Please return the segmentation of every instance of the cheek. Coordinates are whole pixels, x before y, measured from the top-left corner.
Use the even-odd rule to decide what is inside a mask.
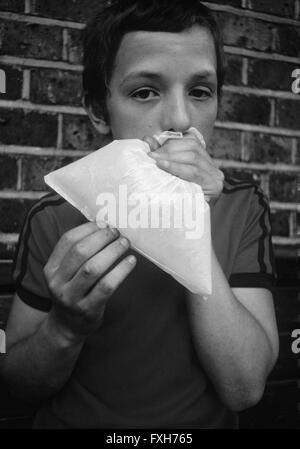
[[[202,118],[200,126],[200,130],[202,133],[204,138],[207,145],[211,139],[215,123],[217,117],[218,109],[218,105],[216,101],[216,104],[211,105],[211,107],[207,108],[202,116]]]
[[[115,139],[119,139],[130,138],[131,129],[133,121],[132,119],[132,115],[124,105],[124,102],[113,99],[109,100],[107,106],[110,122],[111,130],[112,134]]]
[[[115,139],[129,139],[136,138],[143,139],[145,135],[152,135],[152,129],[153,127],[156,133],[157,129],[152,124],[151,116],[150,118],[148,113],[141,113],[141,108],[128,104],[128,102],[116,100],[111,100],[108,104],[108,111],[110,119],[110,123],[112,134]]]

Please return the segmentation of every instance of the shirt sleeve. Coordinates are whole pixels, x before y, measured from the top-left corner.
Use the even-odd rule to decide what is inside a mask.
[[[230,287],[242,287],[265,288],[273,292],[276,285],[276,273],[272,240],[271,219],[269,203],[268,199],[262,190],[257,186],[251,191],[253,192],[245,226],[234,262],[232,272],[229,281]]]
[[[14,257],[12,272],[12,278],[15,285],[15,291],[23,302],[36,309],[47,312],[51,309],[51,296],[43,270],[54,248],[53,243],[54,229],[51,225],[51,216],[46,209],[49,204],[48,195],[40,200],[27,212],[19,238]]]

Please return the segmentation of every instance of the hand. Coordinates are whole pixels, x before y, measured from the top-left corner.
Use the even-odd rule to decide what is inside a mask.
[[[86,337],[101,325],[106,304],[109,298],[134,268],[136,260],[133,256],[125,258],[111,270],[111,266],[129,249],[129,241],[119,237],[119,231],[108,228],[101,229],[94,223],[90,222],[66,232],[58,242],[44,269],[44,274],[53,297],[53,305],[49,318],[56,331],[63,337],[72,342],[77,341]]]
[[[217,168],[213,160],[209,155],[200,140],[192,133],[182,139],[170,139],[161,146],[153,137],[146,136],[143,140],[149,144],[151,152],[147,154],[156,161],[158,167],[168,172],[185,180],[196,183],[201,186],[205,196],[206,201],[213,203],[217,201],[223,189],[224,175],[222,171]]]

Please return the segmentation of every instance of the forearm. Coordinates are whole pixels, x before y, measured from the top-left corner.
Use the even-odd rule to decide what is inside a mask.
[[[233,408],[245,408],[252,402],[256,402],[255,398],[261,395],[265,380],[273,365],[274,359],[271,343],[262,326],[234,295],[222,270],[213,250],[212,251],[212,282],[213,288],[212,295],[205,301],[201,296],[191,295],[188,299],[188,309],[195,348],[201,363],[222,399]]]
[[[50,321],[47,317],[35,334],[21,341],[9,348],[6,355],[1,369],[4,379],[9,386],[13,394],[30,403],[38,403],[50,397],[56,393],[65,385],[71,374],[80,352],[83,344],[82,342],[72,342],[58,334],[50,319]]]

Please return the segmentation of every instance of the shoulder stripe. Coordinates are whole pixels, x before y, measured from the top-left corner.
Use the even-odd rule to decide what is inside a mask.
[[[14,257],[12,270],[14,271],[16,267],[17,259],[22,244],[23,248],[23,252],[21,258],[20,268],[20,272],[16,279],[16,283],[20,284],[22,280],[25,275],[26,269],[26,261],[29,249],[28,246],[28,242],[31,230],[31,222],[34,216],[40,211],[51,205],[59,205],[63,204],[66,200],[59,195],[51,192],[42,198],[28,211],[24,221],[18,242]]]
[[[272,269],[272,273],[276,276],[275,259],[273,251],[271,229],[271,217],[270,210],[267,199],[263,191],[257,183],[253,182],[247,182],[241,181],[231,177],[226,177],[226,183],[230,185],[223,188],[223,193],[230,194],[239,191],[248,189],[253,188],[255,194],[258,198],[258,203],[263,207],[263,212],[259,219],[259,224],[261,228],[261,235],[258,242],[258,253],[257,255],[261,273],[267,273],[266,256],[266,250],[265,246],[266,242],[266,238],[269,232],[269,238],[268,245],[270,261]]]
[[[263,208],[264,209],[264,213],[260,216],[259,222],[262,230],[261,236],[259,240],[258,251],[258,259],[261,270],[260,271],[264,273],[267,273],[267,269],[266,264],[264,259],[265,257],[265,239],[268,233],[266,222],[267,205],[265,201],[264,196],[258,189],[255,189],[255,194],[258,196],[259,202]]]
[[[275,258],[273,252],[272,240],[270,208],[266,197],[263,191],[258,187],[260,186],[255,186],[254,192],[258,197],[260,204],[264,210],[264,214],[261,214],[259,222],[262,230],[261,236],[259,240],[258,257],[262,273],[267,273],[267,267],[265,262],[266,252],[265,245],[266,237],[269,233],[268,244],[269,256],[272,270],[272,274],[275,276],[276,271],[275,266]]]

